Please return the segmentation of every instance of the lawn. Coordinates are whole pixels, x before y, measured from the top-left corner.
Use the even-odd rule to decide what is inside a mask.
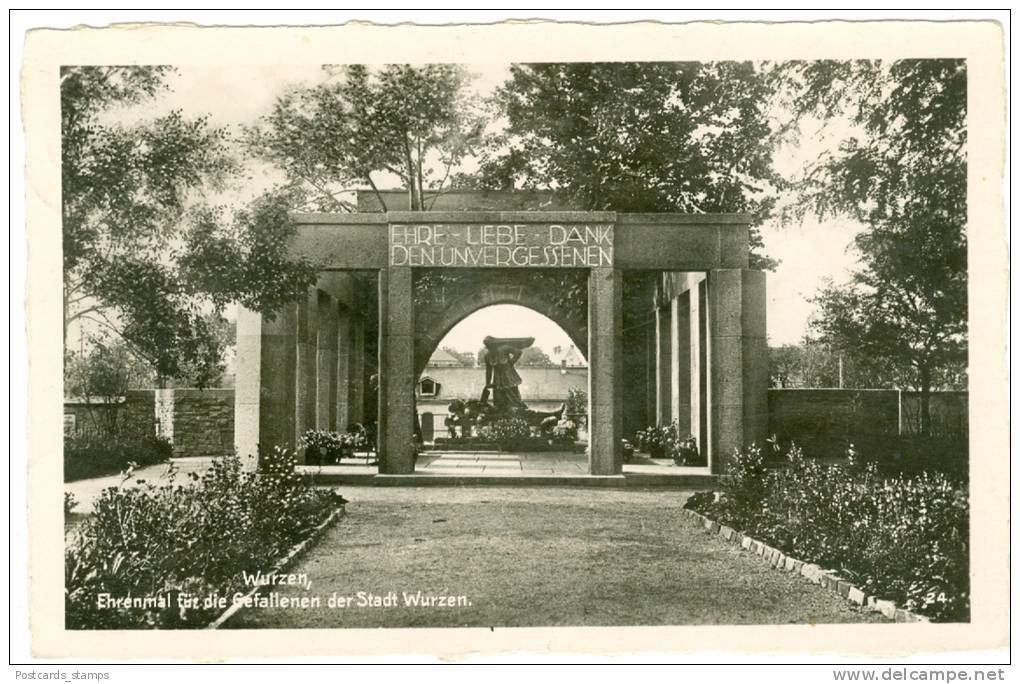
[[[275,587],[280,597],[320,596],[321,608],[250,608],[240,611],[225,627],[240,628],[479,626],[747,624],[883,622],[881,615],[863,612],[839,597],[799,577],[772,570],[753,557],[685,523],[680,511],[686,495],[678,492],[586,489],[341,487],[349,501],[347,517],[328,532],[292,572],[309,576],[310,590],[293,585]],[[403,593],[418,593],[457,597],[453,607],[410,607],[403,604]],[[395,594],[397,605],[357,605],[359,591],[370,604]],[[328,607],[333,595],[350,598],[347,607]]]

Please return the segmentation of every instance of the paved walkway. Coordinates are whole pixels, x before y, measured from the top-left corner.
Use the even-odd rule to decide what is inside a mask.
[[[78,502],[75,513],[80,515],[91,513],[95,501],[104,489],[122,485],[127,487],[136,486],[139,479],[154,484],[166,484],[170,462],[143,467],[135,471],[129,480],[125,480],[121,474],[116,474],[102,477],[86,479],[64,483],[65,491],[72,493]],[[186,481],[186,475],[190,472],[201,472],[208,468],[213,458],[195,457],[170,459],[178,470],[177,480],[182,483]]]
[[[307,574],[312,586],[307,590],[292,585],[275,587],[279,597],[319,597],[319,608],[246,608],[226,624],[235,628],[470,626],[484,627],[586,625],[757,624],[859,622],[882,622],[881,615],[864,613],[841,598],[796,576],[769,569],[758,559],[686,523],[679,512],[686,495],[675,491],[608,490],[552,488],[391,488],[347,486],[341,492],[350,500],[347,517],[330,530],[291,572]],[[453,606],[412,607],[404,604],[420,592],[425,596],[446,596]]]

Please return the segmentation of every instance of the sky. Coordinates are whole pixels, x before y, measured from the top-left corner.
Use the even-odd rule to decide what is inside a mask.
[[[809,299],[828,278],[844,281],[857,260],[849,247],[860,227],[848,221],[820,221],[808,216],[797,226],[765,225],[761,228],[767,254],[780,262],[776,270],[767,274],[767,334],[772,345],[797,343],[803,338],[812,309]],[[168,81],[172,89],[153,103],[112,114],[113,118],[129,119],[160,115],[176,108],[191,116],[208,115],[213,125],[236,127],[253,124],[270,110],[275,98],[291,87],[317,83],[324,79],[323,69],[314,65],[283,66],[223,67],[189,65],[180,67]],[[825,136],[816,128],[806,127],[801,140],[778,150],[774,161],[778,172],[788,176],[796,173],[809,161],[838,141],[838,134]],[[216,200],[245,202],[283,178],[267,167],[256,167],[252,176]],[[474,79],[470,87],[479,97],[490,93],[508,76],[509,66],[505,64],[466,65]],[[480,312],[477,324],[469,320],[465,339],[503,321],[498,313]],[[553,339],[565,339],[561,330],[560,338],[549,333],[550,347]],[[464,351],[474,351],[477,345],[465,344]],[[528,323],[535,326],[546,325],[535,319]],[[508,320],[525,320],[517,316]]]

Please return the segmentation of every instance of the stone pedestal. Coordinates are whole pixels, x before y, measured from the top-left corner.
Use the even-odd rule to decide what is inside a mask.
[[[733,451],[755,442],[761,445],[766,436],[768,367],[765,320],[765,272],[746,269],[718,269],[710,271],[708,284],[710,363],[712,384],[710,393],[712,468],[714,473],[724,473]]]
[[[408,267],[392,267],[380,271],[379,288],[380,315],[379,420],[379,440],[380,472],[386,474],[408,474],[414,472],[414,361],[412,269]]]
[[[622,413],[620,385],[622,377],[622,353],[621,334],[622,312],[622,275],[618,270],[610,268],[593,268],[589,273],[589,372],[588,376],[589,400],[589,473],[595,475],[614,475],[622,472]]]

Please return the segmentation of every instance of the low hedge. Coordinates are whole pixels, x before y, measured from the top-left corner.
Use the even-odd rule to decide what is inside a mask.
[[[790,449],[783,467],[770,468],[760,448],[752,447],[735,454],[720,492],[694,494],[685,505],[800,559],[835,570],[866,592],[938,621],[969,621],[969,502],[966,488],[942,473],[924,473],[910,477],[881,475],[876,465],[851,458],[848,465],[826,465],[804,457],[796,446]]]
[[[155,436],[109,435],[87,435],[65,438],[64,449],[64,478],[65,482],[113,474],[126,470],[132,462],[137,468],[168,461],[173,453],[173,444],[168,440]]]
[[[139,480],[134,487],[109,487],[101,493],[92,515],[81,523],[65,552],[65,620],[67,629],[193,628],[206,626],[225,608],[214,604],[191,606],[181,595],[203,598],[213,595],[230,601],[234,593],[247,590],[244,573],[268,572],[284,554],[326,519],[342,501],[335,491],[312,488],[309,481],[295,471],[296,457],[290,452],[278,449],[260,459],[260,473],[244,471],[237,456],[216,459],[204,474],[190,473],[188,483],[180,483],[172,466],[166,484],[159,486]],[[113,607],[99,605],[104,595],[121,602]]]

